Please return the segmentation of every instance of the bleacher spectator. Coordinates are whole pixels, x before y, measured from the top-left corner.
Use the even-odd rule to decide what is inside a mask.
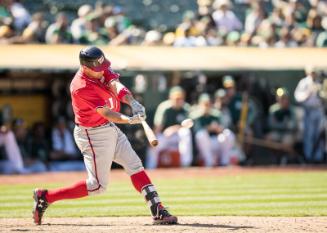
[[[320,35],[317,36],[316,45],[318,47],[327,47],[327,19],[326,21],[326,26],[324,26],[325,31],[324,31],[318,34]]]
[[[0,25],[0,43],[7,43],[8,39],[14,37],[15,35],[15,31],[13,23],[13,19],[11,18],[4,18]]]
[[[230,161],[231,151],[235,143],[235,136],[232,131],[222,125],[222,117],[220,113],[217,109],[213,109],[212,106],[211,100],[209,95],[205,93],[200,95],[198,102],[198,109],[192,113],[192,118],[194,118],[195,125],[194,125],[196,144],[199,151],[200,155],[204,162],[204,166],[210,167],[218,165],[224,166],[229,165]]]
[[[279,39],[275,44],[274,46],[277,48],[295,47],[297,47],[297,44],[295,40],[293,39],[289,30],[287,27],[283,27],[279,32]]]
[[[85,43],[87,42],[85,36],[86,38],[86,30],[87,18],[86,20],[87,15],[91,13],[93,9],[91,5],[86,4],[81,6],[80,6],[77,13],[78,14],[78,18],[74,19],[71,25],[71,32],[75,43]]]
[[[107,44],[109,40],[107,31],[105,29],[100,23],[101,13],[99,12],[93,12],[86,16],[86,28],[83,40],[88,44],[98,45],[102,45]]]
[[[10,1],[9,9],[14,21],[14,25],[15,29],[19,32],[22,32],[27,25],[31,22],[31,16],[29,12],[22,3],[18,0],[10,0],[9,3]]]
[[[9,9],[10,5],[10,1],[8,0],[1,0],[0,3],[0,24],[1,24],[9,18],[11,18],[10,10]]]
[[[161,44],[162,34],[158,31],[154,30],[150,30],[152,31],[148,31],[145,36],[143,44],[144,45],[152,46],[159,45]]]
[[[48,24],[45,20],[44,17],[43,13],[39,12],[32,15],[32,21],[23,32],[22,34],[22,38],[24,43],[44,43],[45,41],[45,37],[46,31]]]
[[[158,139],[160,142],[158,146],[154,148],[149,149],[147,157],[147,162],[146,164],[148,168],[156,168],[159,159],[160,153],[166,150],[171,150],[178,151],[180,156],[180,165],[184,167],[190,166],[193,158],[192,145],[192,139],[191,130],[187,128],[182,128],[180,124],[184,120],[189,117],[189,105],[185,101],[185,92],[180,86],[175,86],[170,89],[169,94],[169,99],[159,104],[156,111],[154,119],[154,125],[156,134],[157,132]]]
[[[177,25],[175,33],[177,39],[181,37],[185,37],[185,30],[188,29],[189,29],[189,35],[194,37],[199,35],[200,33],[200,32],[196,26],[196,21],[194,12],[190,11],[186,11],[183,16],[183,20],[181,24]]]
[[[237,1],[223,0],[199,0],[197,10],[190,4],[177,7],[175,11],[182,11],[184,15],[181,24],[176,21],[174,25],[166,25],[167,20],[162,24],[157,23],[165,17],[156,16],[147,21],[147,14],[142,14],[137,8],[138,18],[132,9],[128,11],[123,7],[117,5],[95,4],[94,8],[90,5],[76,5],[76,19],[73,12],[67,12],[72,20],[71,27],[62,12],[57,15],[57,22],[50,25],[48,29],[46,43],[73,43],[122,45],[127,44],[159,45],[161,44],[179,46],[217,46],[221,45],[234,46],[276,47],[315,46],[327,46],[326,32],[327,24],[327,1],[312,0],[307,3],[299,0],[283,1],[279,0],[269,1]],[[40,39],[40,33],[36,31],[35,23],[30,23],[31,19],[28,9],[18,1],[10,0],[2,0],[0,6],[0,43],[41,43],[45,40]],[[152,14],[147,6],[142,11]],[[37,39],[30,34],[37,34]],[[161,13],[166,14],[164,7]],[[170,32],[175,31],[175,36]],[[51,18],[47,14],[45,18]],[[13,40],[6,40],[13,37]],[[147,5],[152,5],[151,1]],[[25,28],[29,25],[29,29]]]
[[[120,34],[121,33],[127,29],[132,25],[132,23],[128,17],[127,17],[123,8],[119,6],[115,6],[114,8],[113,6],[113,17],[117,23],[117,27]]]
[[[49,44],[69,44],[73,42],[72,34],[71,34],[69,26],[69,22],[67,17],[65,13],[61,12],[62,13],[58,13],[56,17],[56,21],[48,27],[45,37],[46,42]]]
[[[316,42],[318,35],[322,32],[324,32],[324,28],[322,26],[322,18],[318,11],[314,9],[311,9],[308,14],[307,21],[307,26],[308,28],[311,32],[311,40],[309,41],[310,45],[309,43],[310,46],[314,46],[318,43]]]
[[[269,19],[264,19],[259,26],[258,26],[256,35],[254,36],[252,40],[252,44],[257,47],[264,48],[270,47],[274,47],[275,44],[277,40],[277,35],[275,34],[276,26],[276,25],[272,23]]]
[[[233,31],[240,31],[243,27],[241,22],[237,17],[233,11],[231,10],[232,4],[229,0],[216,0],[213,5],[215,9],[215,10],[212,14],[215,23],[218,30],[221,34],[225,35]]]
[[[47,29],[48,23],[48,22],[44,20],[44,15],[42,12],[38,12],[34,14],[33,13],[32,20],[27,27],[23,30],[21,34],[15,35],[13,31],[12,32],[8,31],[10,29],[4,29],[3,32],[7,32],[3,35],[0,31],[0,39],[3,38],[2,43],[13,44],[37,43],[45,43],[45,34]],[[9,24],[7,27],[11,27]],[[1,26],[4,27],[6,26]]]
[[[247,34],[252,36],[256,31],[261,22],[263,21],[266,16],[266,14],[263,8],[263,4],[259,2],[255,1],[253,1],[252,3],[251,1],[251,6],[247,15],[246,16],[244,26],[244,30]]]
[[[278,88],[276,91],[276,103],[270,106],[268,119],[269,131],[266,137],[269,140],[285,144],[291,146],[293,146],[296,137],[297,123],[294,106],[291,105],[288,92],[285,88]]]
[[[104,25],[106,30],[107,30],[108,40],[110,44],[110,42],[113,43],[110,41],[114,41],[115,37],[116,39],[120,33],[119,32],[118,28],[117,23],[113,17],[108,17],[110,18],[107,18]]]
[[[174,44],[175,47],[193,47],[206,46],[206,41],[204,37],[200,35],[196,36],[197,35],[192,35],[192,29],[190,25],[185,25],[185,28],[181,29],[180,32],[182,35],[176,38]]]

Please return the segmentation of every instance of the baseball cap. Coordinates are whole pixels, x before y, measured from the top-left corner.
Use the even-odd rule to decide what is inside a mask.
[[[200,103],[206,102],[210,101],[210,95],[206,93],[204,93],[200,95],[198,101]]]
[[[99,72],[107,70],[110,66],[111,63],[106,59],[104,53],[98,48],[94,46],[90,46],[81,50],[79,55],[80,63],[80,64],[85,66],[96,72]]]
[[[215,98],[221,98],[225,96],[226,96],[226,91],[223,89],[222,88],[218,89],[215,93]]]
[[[316,69],[313,65],[309,64],[311,65],[307,65],[305,68],[305,73],[307,74],[311,74],[316,72]]]
[[[183,98],[185,94],[183,88],[179,86],[175,86],[171,88],[169,92],[169,95],[170,97]]]
[[[84,17],[88,15],[88,14],[92,12],[92,6],[88,4],[83,4],[85,5],[80,6],[78,10],[78,13],[77,13],[79,17]]]
[[[281,88],[277,88],[276,92],[276,96],[278,97],[289,96],[288,90],[286,88],[280,87]]]
[[[233,87],[235,86],[235,82],[232,76],[228,75],[227,75],[223,77],[223,84],[224,88],[228,88]]]

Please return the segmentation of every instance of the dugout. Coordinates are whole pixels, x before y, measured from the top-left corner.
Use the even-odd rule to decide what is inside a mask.
[[[142,99],[148,111],[148,120],[150,124],[157,105],[167,97],[168,88],[173,85],[180,84],[187,90],[187,102],[195,103],[197,96],[203,92],[214,93],[222,84],[223,75],[231,75],[235,78],[239,91],[246,91],[256,98],[263,108],[263,116],[274,99],[272,91],[275,87],[284,86],[292,93],[297,83],[304,75],[304,66],[311,64],[321,69],[327,69],[327,49],[317,48],[264,49],[254,48],[212,47],[194,48],[123,46],[119,47],[101,47],[112,63],[114,69],[120,73],[122,81],[137,94],[138,98]],[[78,54],[82,46],[76,45],[1,45],[0,53],[5,55],[0,60],[0,106],[3,110],[4,118],[23,118],[29,127],[36,122],[45,122],[50,128],[57,116],[64,116],[73,121],[68,86],[78,66]],[[140,146],[137,150],[144,150],[145,141],[141,140],[131,144]],[[138,140],[133,134],[138,130],[133,128],[130,132],[125,132],[129,138]],[[272,159],[267,163],[275,163]]]
[[[221,84],[222,77],[227,74],[234,76],[238,83],[239,88],[257,94],[258,87],[263,86],[275,87],[280,86],[286,86],[292,93],[298,80],[304,76],[303,70],[306,65],[312,64],[321,69],[327,69],[327,49],[317,48],[264,49],[254,48],[213,47],[195,48],[150,47],[134,46],[121,46],[119,47],[101,47],[112,62],[113,68],[121,73],[123,82],[140,94],[149,110],[153,112],[158,103],[166,96],[168,87],[175,84],[181,84],[187,89],[188,101],[193,102],[197,99],[196,93],[203,91],[214,92]],[[38,120],[49,122],[54,114],[69,111],[67,104],[62,104],[69,102],[67,86],[78,66],[78,53],[82,46],[74,45],[1,45],[0,52],[3,56],[0,60],[0,106],[7,104],[12,106],[14,117],[22,117],[30,124]],[[201,81],[206,86],[201,88]],[[202,74],[208,78],[203,80]],[[145,86],[142,90],[142,83]],[[137,87],[136,82],[141,87]]]

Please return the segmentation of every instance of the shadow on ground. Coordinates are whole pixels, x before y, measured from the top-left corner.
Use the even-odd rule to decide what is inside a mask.
[[[251,226],[234,226],[230,225],[214,224],[205,224],[197,223],[193,223],[191,224],[179,224],[177,225],[186,226],[193,227],[210,228],[228,228],[233,230],[244,229],[255,229],[255,227]]]
[[[251,226],[234,226],[230,225],[216,224],[212,224],[194,223],[178,223],[180,224],[176,224],[176,226],[190,227],[207,228],[218,228],[234,230],[247,229],[256,229],[255,227]],[[152,226],[154,225],[147,224],[144,226]],[[163,226],[168,226],[166,225],[160,225]]]
[[[247,229],[256,229],[255,227],[251,226],[240,226],[232,225],[214,224],[194,223],[180,223],[175,225],[176,226],[189,227],[206,228],[218,228],[234,230]],[[54,226],[70,226],[89,227],[95,226],[98,227],[111,227],[115,225],[105,224],[90,224],[72,223],[48,223],[43,225]],[[168,226],[166,225],[160,225],[144,224],[143,226],[149,227],[158,226]]]
[[[89,224],[73,223],[48,223],[43,225],[54,226],[73,226],[86,227],[90,227],[94,226],[99,227],[109,227],[114,225],[106,224]]]
[[[234,225],[221,224],[195,223],[180,223],[173,226],[180,227],[203,228],[203,229],[207,228],[213,229],[211,228],[223,229],[227,229],[233,231],[235,231],[245,229],[257,229],[256,227],[250,226],[241,226],[243,225],[238,226]],[[41,226],[60,226],[65,228],[66,227],[109,227],[118,226],[115,224],[113,224],[89,223],[46,223]],[[11,229],[11,231],[16,232],[25,232],[43,230],[39,229],[20,229],[16,228],[18,229]],[[170,225],[165,225],[141,224],[141,226],[146,227],[161,227],[168,226]]]

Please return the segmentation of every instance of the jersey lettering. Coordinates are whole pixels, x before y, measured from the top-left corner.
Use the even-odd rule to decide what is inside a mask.
[[[118,111],[118,107],[117,109],[118,104],[117,99],[116,99],[112,97],[108,98],[105,102],[107,107],[111,110]]]
[[[109,105],[108,107],[111,109],[115,109],[113,108],[115,107],[113,102],[113,98],[109,97],[111,98],[108,99]]]

